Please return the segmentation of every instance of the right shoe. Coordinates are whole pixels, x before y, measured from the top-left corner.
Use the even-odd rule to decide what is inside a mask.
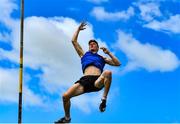
[[[61,118],[53,123],[56,123],[54,124],[65,123],[70,123],[71,122],[71,118],[67,120],[64,116],[63,118]]]
[[[100,100],[102,101],[99,107],[99,110],[102,112],[104,112],[106,108],[106,100],[104,99]]]

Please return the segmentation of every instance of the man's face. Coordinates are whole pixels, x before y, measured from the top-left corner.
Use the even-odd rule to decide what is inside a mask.
[[[89,45],[89,50],[92,52],[98,52],[99,48],[97,44],[95,42],[91,42]]]

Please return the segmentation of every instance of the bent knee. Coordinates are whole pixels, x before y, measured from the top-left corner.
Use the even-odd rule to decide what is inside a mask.
[[[102,73],[104,73],[104,75],[110,77],[108,76],[112,76],[112,71],[108,70],[106,70]]]
[[[68,101],[70,98],[70,96],[66,93],[65,92],[62,96],[63,101]]]

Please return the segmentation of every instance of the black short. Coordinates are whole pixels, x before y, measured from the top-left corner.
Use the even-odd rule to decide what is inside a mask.
[[[74,82],[76,83],[74,84],[79,83],[84,87],[84,93],[93,92],[101,90],[101,89],[104,87],[100,88],[95,87],[95,82],[99,77],[100,76],[92,75],[89,75],[81,77],[78,81]]]

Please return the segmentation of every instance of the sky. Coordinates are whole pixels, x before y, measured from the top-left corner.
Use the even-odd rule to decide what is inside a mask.
[[[69,87],[83,75],[81,68],[80,60],[71,42],[72,37],[81,21],[87,21],[86,30],[80,32],[78,40],[84,51],[88,51],[88,41],[91,39],[96,39],[100,45],[108,48],[112,53],[118,57],[122,64],[120,67],[105,66],[105,70],[111,70],[113,74],[112,83],[107,102],[107,108],[104,113],[100,113],[98,108],[101,101],[103,90],[99,92],[85,94],[71,99],[71,117],[73,123],[164,123],[180,123],[180,8],[180,0],[140,0],[136,1],[132,0],[58,0],[25,0],[24,39],[23,103],[22,122],[29,123],[52,123],[64,115],[61,96]],[[19,57],[20,7],[20,0],[0,0],[0,123],[10,123],[17,122],[18,118],[19,61]],[[101,50],[99,54],[106,56]]]

